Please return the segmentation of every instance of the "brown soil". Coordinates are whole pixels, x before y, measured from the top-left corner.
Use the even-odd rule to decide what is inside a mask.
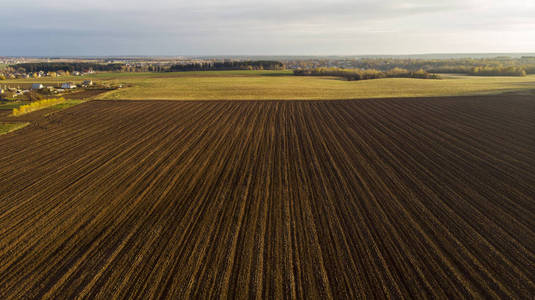
[[[531,298],[535,292],[535,99],[531,96],[493,96],[483,97],[315,102],[261,102],[91,101],[60,112],[16,132],[0,137],[0,298],[149,298],[297,298],[308,299],[341,298]]]

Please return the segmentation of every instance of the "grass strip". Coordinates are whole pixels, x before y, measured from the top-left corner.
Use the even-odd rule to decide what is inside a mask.
[[[0,122],[0,135],[6,134],[23,128],[30,124],[29,122]]]

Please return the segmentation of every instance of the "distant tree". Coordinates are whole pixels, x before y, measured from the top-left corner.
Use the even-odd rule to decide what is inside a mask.
[[[70,63],[66,62],[62,62],[52,63],[43,62],[41,63],[24,63],[10,66],[12,67],[16,67],[20,73],[27,72],[36,72],[40,71],[49,72],[53,71],[56,72],[60,70],[69,71],[69,72],[78,71],[86,72],[90,70],[99,71],[120,71],[125,64],[119,64],[111,63],[107,64],[95,63],[90,63],[74,62]]]
[[[434,79],[440,78],[436,74],[431,74],[422,69],[415,71],[411,71],[399,68],[394,68],[387,71],[383,71],[375,69],[346,69],[331,67],[331,68],[298,69],[294,70],[294,75],[301,76],[331,76],[340,77],[350,81],[359,80],[364,80],[384,78],[411,78]]]
[[[284,69],[284,65],[280,62],[276,61],[227,61],[223,62],[204,62],[184,64],[179,64],[173,65],[169,67],[168,71],[174,72],[181,71],[199,71],[222,70],[277,70]]]

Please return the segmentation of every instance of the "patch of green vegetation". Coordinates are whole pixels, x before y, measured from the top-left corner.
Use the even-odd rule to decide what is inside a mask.
[[[51,109],[57,110],[61,110],[69,108],[82,103],[86,101],[82,100],[74,100],[70,99],[72,100],[65,100],[64,102],[51,107]]]
[[[29,122],[0,122],[0,135],[6,134],[13,131],[21,129],[30,124]]]
[[[46,114],[45,116],[51,115],[52,114],[58,111],[66,109],[77,105],[83,103],[87,101],[83,100],[77,100],[69,99],[71,100],[66,100],[63,102],[50,107],[49,108],[50,110],[54,110],[53,111]]]
[[[24,104],[20,101],[0,101],[0,110],[12,110],[13,108],[17,108]]]

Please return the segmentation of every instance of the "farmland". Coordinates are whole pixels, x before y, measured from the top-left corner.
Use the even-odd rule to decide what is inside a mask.
[[[0,137],[0,298],[161,298],[178,299],[188,297],[327,298],[531,298],[535,292],[535,103],[532,95],[487,96],[339,101],[89,101],[42,118],[27,115],[34,120],[31,125]],[[151,99],[171,97],[195,99],[220,88],[223,81],[188,96],[180,91],[194,77],[147,80],[149,86],[171,82],[179,87],[168,94],[152,94]],[[313,86],[321,83],[326,92],[312,99],[341,95],[333,86],[360,84],[329,79],[277,76],[268,78],[278,86],[288,79]],[[127,88],[105,97],[143,97],[132,80],[132,95]],[[261,83],[263,76],[239,77],[226,83],[237,85],[244,80]],[[291,87],[283,86],[258,97],[277,98]],[[217,82],[217,76],[199,77],[190,91],[203,85],[198,82]],[[296,92],[290,97],[307,97],[318,92],[313,89]],[[253,92],[245,89],[233,99],[252,97]],[[389,94],[387,86],[373,96]],[[419,85],[434,81],[410,79]],[[441,86],[448,86],[448,80],[441,80]],[[355,89],[345,97],[355,97]],[[221,90],[221,98],[231,94]]]
[[[429,80],[406,78],[391,78],[352,82],[332,77],[305,77],[293,76],[290,71],[207,71],[205,72],[144,73],[119,73],[115,72],[103,73],[81,77],[77,76],[52,78],[7,80],[0,83],[15,86],[38,82],[49,84],[71,81],[78,82],[89,79],[102,84],[123,84],[124,88],[99,95],[97,99],[119,100],[308,100],[359,99],[366,98],[456,96],[463,95],[494,94],[508,92],[532,93],[535,88],[535,75],[523,77],[488,77],[449,75],[442,75],[442,80]]]

